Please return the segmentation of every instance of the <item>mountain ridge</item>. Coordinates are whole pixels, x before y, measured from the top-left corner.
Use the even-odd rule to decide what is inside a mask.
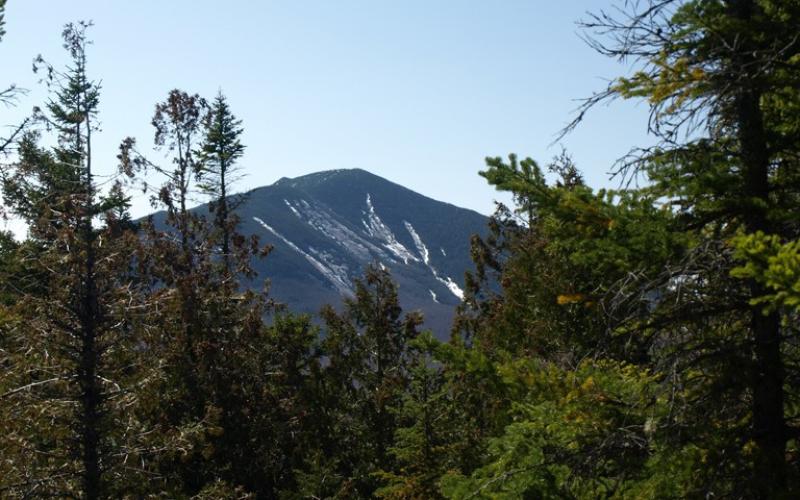
[[[239,231],[246,235],[258,235],[262,242],[274,246],[268,258],[252,262],[258,277],[249,284],[255,286],[269,278],[271,295],[294,311],[316,314],[324,304],[340,305],[343,296],[351,295],[353,280],[362,276],[368,264],[375,263],[389,270],[397,283],[400,302],[405,311],[419,310],[425,317],[425,327],[431,329],[440,339],[448,336],[455,309],[463,297],[464,273],[471,268],[470,236],[485,233],[487,217],[479,213],[428,197],[362,169],[341,169],[317,172],[293,178],[283,177],[271,185],[254,188],[242,194],[243,200],[237,211],[240,218]],[[207,212],[207,204],[196,209]]]

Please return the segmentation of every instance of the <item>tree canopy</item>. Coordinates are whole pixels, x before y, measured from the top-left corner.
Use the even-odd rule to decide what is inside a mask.
[[[116,175],[99,181],[92,147],[98,128],[102,86],[90,76],[89,23],[68,24],[62,34],[69,62],[64,69],[36,59],[51,93],[47,101],[3,143],[10,163],[1,169],[5,209],[29,225],[25,240],[0,233],[0,496],[6,498],[386,498],[390,499],[641,498],[795,498],[800,491],[800,350],[798,346],[800,298],[800,2],[770,0],[645,0],[621,3],[616,11],[591,14],[582,24],[588,43],[603,55],[627,61],[632,70],[585,100],[566,133],[599,103],[618,98],[641,101],[651,112],[647,127],[659,140],[653,147],[635,149],[616,165],[619,188],[594,190],[566,151],[547,164],[513,154],[487,158],[482,176],[492,188],[511,194],[511,206],[498,205],[485,236],[471,240],[473,262],[448,342],[436,341],[416,311],[402,311],[402,289],[378,261],[366,268],[352,295],[312,316],[294,312],[270,298],[268,281],[256,284],[252,263],[271,252],[252,235],[242,234],[238,212],[245,197],[235,192],[244,155],[243,126],[222,91],[212,100],[175,88],[156,104],[152,122],[160,164],[128,137],[121,142]],[[129,212],[131,192],[143,186],[158,213],[135,221]],[[197,195],[210,205],[207,211],[192,208]],[[0,0],[0,38],[5,4]]]

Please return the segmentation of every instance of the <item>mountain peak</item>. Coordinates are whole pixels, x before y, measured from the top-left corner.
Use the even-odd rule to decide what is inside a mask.
[[[252,190],[239,210],[242,233],[259,235],[263,242],[273,246],[273,250],[266,260],[253,263],[260,279],[269,279],[271,294],[280,302],[286,303],[294,310],[316,314],[325,303],[338,304],[343,296],[352,294],[354,279],[361,277],[369,264],[376,264],[389,270],[399,286],[399,297],[405,310],[421,310],[426,318],[426,326],[445,339],[456,307],[461,300],[465,271],[471,268],[469,241],[473,234],[485,232],[487,219],[478,213],[429,198],[365,170],[356,168],[323,171],[291,178],[283,178],[271,185]]]
[[[366,170],[358,168],[350,169],[335,169],[316,172],[299,176],[293,178],[283,177],[272,185],[279,186],[304,187],[315,186],[338,178],[339,179],[355,180],[360,178],[365,179],[379,179],[385,182],[389,181]]]

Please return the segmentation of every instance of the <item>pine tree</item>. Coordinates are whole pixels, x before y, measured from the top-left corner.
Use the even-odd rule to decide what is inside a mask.
[[[239,138],[243,131],[241,123],[231,112],[225,97],[220,90],[212,105],[211,109],[204,120],[204,140],[198,152],[200,159],[198,172],[199,186],[202,192],[211,198],[210,211],[214,216],[214,225],[219,237],[224,268],[227,273],[231,273],[231,240],[238,221],[234,211],[245,199],[241,196],[231,198],[231,187],[242,175],[236,163],[242,156],[245,148],[241,143]]]
[[[439,489],[439,481],[446,473],[457,470],[470,461],[469,452],[465,453],[464,443],[469,441],[468,436],[474,429],[468,415],[473,408],[466,407],[459,399],[458,378],[469,377],[451,361],[465,352],[456,346],[440,344],[429,332],[424,332],[410,342],[409,384],[401,396],[401,402],[394,410],[397,422],[393,442],[389,450],[393,460],[375,474],[383,484],[375,493],[376,497],[394,499],[429,499],[442,498]]]
[[[158,332],[152,354],[154,358],[163,360],[166,369],[159,388],[160,395],[147,416],[151,422],[163,422],[167,429],[190,437],[182,457],[168,454],[159,458],[159,469],[176,491],[196,494],[216,478],[208,476],[203,464],[208,434],[218,431],[218,414],[210,404],[204,388],[201,373],[204,369],[202,345],[210,339],[211,326],[204,322],[206,292],[218,285],[207,257],[208,242],[205,219],[189,208],[195,191],[198,166],[195,150],[206,108],[205,100],[198,95],[176,89],[169,92],[166,99],[156,105],[152,121],[156,149],[165,152],[169,165],[163,165],[149,160],[137,150],[135,140],[127,137],[121,145],[119,158],[123,169],[132,172],[153,172],[161,176],[163,184],[157,187],[151,199],[152,206],[166,209],[162,220],[156,221],[151,217],[142,224],[142,241],[147,250],[143,261],[146,277],[151,283],[150,300],[155,309],[150,318],[150,327]]]
[[[63,31],[64,45],[72,60],[65,73],[46,65],[49,83],[55,92],[39,119],[58,133],[58,146],[49,152],[36,145],[36,134],[28,134],[22,141],[19,159],[4,180],[5,203],[30,225],[30,240],[17,248],[17,256],[33,273],[11,275],[17,295],[4,327],[9,341],[3,355],[10,367],[2,376],[4,406],[10,409],[6,449],[10,451],[11,469],[0,481],[3,495],[80,496],[93,499],[111,495],[123,483],[115,481],[128,459],[132,459],[126,477],[139,470],[137,441],[142,428],[121,409],[136,405],[136,397],[129,389],[140,374],[132,357],[136,340],[132,332],[141,295],[133,274],[132,255],[136,236],[116,225],[116,219],[105,217],[106,225],[95,226],[95,219],[128,203],[121,192],[108,198],[97,192],[92,147],[99,101],[99,85],[88,78],[86,23],[68,24]]]
[[[367,269],[364,279],[355,281],[355,296],[345,300],[345,310],[339,314],[330,306],[321,312],[325,323],[325,337],[321,347],[329,362],[321,377],[321,394],[324,398],[320,405],[329,420],[326,424],[327,432],[320,437],[317,449],[325,462],[313,464],[319,474],[339,476],[338,483],[327,482],[327,490],[312,493],[344,497],[370,497],[379,486],[375,473],[394,468],[390,450],[398,424],[396,413],[409,382],[409,369],[412,361],[410,343],[417,335],[421,318],[415,313],[404,315],[398,301],[397,287],[388,272],[373,265]],[[322,483],[322,477],[310,475],[305,480],[318,485]]]
[[[793,343],[797,314],[790,290],[795,286],[797,219],[791,215],[798,203],[796,117],[798,79],[796,34],[800,10],[782,1],[698,1],[628,2],[619,19],[603,13],[586,24],[601,34],[593,42],[601,52],[640,63],[633,76],[614,80],[606,90],[589,99],[573,125],[596,103],[616,96],[647,99],[651,107],[650,129],[663,141],[656,147],[635,152],[621,163],[621,175],[642,175],[649,183],[643,188],[596,193],[566,178],[556,186],[548,186],[532,161],[488,159],[487,179],[498,188],[513,192],[522,222],[510,211],[501,212],[491,239],[477,242],[478,272],[471,280],[460,325],[473,344],[498,363],[500,372],[533,374],[507,377],[507,391],[515,395],[514,423],[488,442],[489,460],[469,474],[451,474],[442,483],[447,497],[477,497],[720,496],[766,498],[792,497],[799,477],[795,446],[797,350]],[[498,274],[501,293],[486,290],[484,278]]]
[[[701,242],[696,248],[698,258],[703,247],[715,249],[720,274],[728,274],[734,265],[727,239],[739,232],[772,234],[784,242],[796,240],[800,234],[795,212],[799,195],[797,179],[797,109],[800,98],[800,70],[796,62],[800,49],[795,36],[800,24],[800,7],[794,3],[768,0],[684,1],[634,3],[621,21],[607,15],[594,16],[586,27],[611,36],[596,42],[594,46],[607,55],[635,60],[642,68],[631,76],[614,80],[607,90],[588,100],[586,107],[612,96],[647,99],[651,109],[650,129],[664,140],[657,148],[639,153],[626,165],[646,174],[657,186],[654,192],[670,200],[679,211],[686,231],[695,231]],[[749,493],[763,498],[787,495],[788,477],[797,475],[796,465],[787,466],[787,446],[795,431],[788,424],[794,417],[787,405],[786,381],[796,377],[786,369],[794,364],[790,346],[785,341],[794,331],[783,310],[764,310],[752,301],[769,293],[762,282],[748,277],[738,286],[716,292],[730,296],[722,314],[747,311],[735,329],[746,342],[736,342],[740,361],[749,380],[741,382],[744,396],[751,401],[749,409],[753,488]],[[681,314],[685,319],[698,304],[688,300]]]
[[[144,242],[149,248],[150,276],[154,283],[153,301],[159,304],[158,313],[153,315],[153,327],[162,333],[158,353],[169,367],[162,387],[162,399],[150,418],[167,422],[176,431],[193,437],[183,456],[165,457],[160,466],[184,494],[198,494],[210,488],[216,491],[222,484],[255,494],[272,495],[282,482],[273,478],[274,470],[266,470],[273,443],[265,444],[269,436],[275,436],[271,410],[262,406],[270,397],[272,382],[258,363],[275,361],[264,351],[273,347],[263,317],[273,308],[264,290],[245,290],[240,280],[253,278],[252,259],[265,256],[270,248],[262,248],[256,236],[245,237],[236,230],[236,205],[228,197],[229,182],[235,179],[235,160],[241,156],[243,147],[227,143],[229,135],[219,139],[221,143],[196,146],[205,129],[205,141],[214,140],[215,111],[227,113],[222,97],[210,111],[201,97],[177,90],[170,92],[167,100],[157,105],[153,121],[156,131],[156,144],[167,151],[174,168],[161,167],[137,152],[134,139],[126,139],[120,147],[121,164],[131,170],[155,170],[166,178],[153,202],[167,210],[162,220],[152,219],[144,225]],[[214,201],[215,218],[213,224],[190,206],[195,192],[220,194]],[[236,120],[226,113],[222,127],[235,126],[235,136],[240,133]],[[265,453],[264,460],[255,460],[247,453],[255,448]],[[222,242],[223,260],[217,250]],[[219,204],[225,215],[220,219]]]
[[[654,437],[647,424],[661,407],[651,403],[659,388],[647,371],[659,366],[646,334],[626,335],[627,317],[608,313],[647,307],[647,303],[616,295],[617,285],[635,276],[658,276],[666,261],[682,253],[682,239],[668,230],[672,215],[658,208],[646,193],[620,191],[596,193],[582,183],[573,163],[562,156],[550,168],[561,176],[554,187],[548,184],[539,165],[531,159],[519,161],[512,155],[508,161],[488,157],[484,176],[499,189],[512,191],[518,204],[513,211],[503,208],[493,218],[490,238],[476,241],[477,275],[468,280],[470,287],[457,324],[472,343],[473,366],[483,366],[483,384],[496,379],[482,397],[486,417],[482,442],[472,448],[482,451],[474,463],[450,470],[442,479],[442,493],[451,498],[506,496],[548,498],[576,497],[589,498],[612,494],[610,484],[622,496],[642,484],[662,478],[647,467],[653,458],[647,444]],[[491,291],[489,270],[497,274],[500,290]]]

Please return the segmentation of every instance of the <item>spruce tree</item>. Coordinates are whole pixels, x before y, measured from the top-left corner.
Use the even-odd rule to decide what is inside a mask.
[[[484,175],[497,188],[512,191],[518,204],[513,211],[503,207],[493,218],[490,237],[474,242],[477,272],[468,281],[468,291],[456,324],[474,347],[461,356],[472,356],[472,365],[481,367],[479,383],[467,388],[471,397],[483,396],[474,407],[486,415],[482,442],[470,449],[479,456],[474,462],[450,470],[441,479],[442,492],[449,498],[533,497],[540,498],[636,496],[667,479],[682,487],[686,477],[677,474],[665,475],[651,464],[674,455],[667,445],[670,429],[686,427],[685,417],[659,420],[665,407],[685,395],[656,383],[664,354],[654,347],[653,331],[630,335],[630,316],[621,311],[637,314],[651,306],[652,302],[617,294],[619,285],[633,279],[655,279],[669,260],[681,256],[685,239],[669,230],[672,214],[657,207],[647,193],[621,191],[596,193],[581,182],[573,164],[563,156],[550,167],[561,176],[555,186],[548,184],[540,166],[529,158],[520,161],[512,154],[508,161],[489,157]],[[491,275],[497,273],[500,290],[492,290]]]
[[[417,337],[421,317],[414,313],[404,315],[399,304],[397,286],[387,271],[371,264],[363,278],[355,281],[355,296],[345,300],[345,310],[339,314],[330,306],[321,311],[325,324],[325,337],[321,347],[329,362],[322,375],[323,414],[330,419],[317,448],[324,459],[316,464],[318,474],[333,474],[339,477],[339,482],[328,481],[327,490],[313,492],[342,497],[368,497],[373,495],[379,484],[375,475],[379,470],[393,470],[394,461],[390,450],[398,424],[396,411],[400,408],[403,394],[408,387],[411,356],[410,342]],[[320,485],[319,476],[306,479]]]
[[[21,142],[19,157],[3,180],[5,204],[29,224],[29,240],[17,248],[18,257],[31,272],[10,275],[16,295],[3,328],[9,341],[3,355],[9,369],[3,372],[3,406],[11,410],[4,448],[11,458],[11,469],[0,481],[3,496],[77,496],[93,498],[112,496],[125,486],[122,479],[142,472],[138,458],[141,426],[122,409],[136,406],[137,398],[130,390],[141,374],[134,356],[136,313],[142,295],[133,272],[133,253],[136,237],[105,214],[123,208],[128,201],[120,190],[108,197],[98,192],[92,143],[96,129],[100,86],[87,76],[87,23],[68,24],[63,31],[64,46],[72,61],[64,73],[48,65],[45,69],[54,95],[37,119],[57,133],[58,145],[49,151],[37,145],[38,134],[28,134]],[[105,224],[97,225],[96,218],[104,218]]]
[[[260,495],[277,490],[276,471],[266,470],[264,463],[273,464],[266,455],[263,460],[252,460],[247,450],[269,448],[263,441],[276,434],[263,422],[273,413],[262,405],[270,396],[271,382],[259,364],[273,359],[263,352],[271,347],[263,317],[272,307],[265,290],[246,290],[240,280],[253,278],[252,259],[265,256],[270,249],[261,247],[257,237],[242,235],[236,231],[236,203],[231,203],[228,194],[229,184],[235,177],[235,162],[244,151],[235,138],[231,145],[226,127],[231,126],[237,136],[241,131],[221,97],[210,111],[203,98],[174,89],[163,103],[157,105],[153,121],[158,149],[165,150],[173,167],[166,167],[149,160],[137,150],[134,139],[126,139],[120,147],[120,160],[127,169],[159,172],[164,180],[153,198],[154,206],[166,209],[159,217],[152,217],[143,226],[144,243],[148,248],[149,275],[154,282],[152,301],[160,306],[152,318],[152,327],[160,332],[159,354],[168,366],[162,388],[162,398],[150,418],[165,422],[176,431],[193,437],[183,456],[164,457],[160,466],[165,475],[170,475],[177,491],[192,495],[227,487]],[[220,194],[213,200],[214,222],[209,221],[201,211],[190,207],[197,192]],[[206,142],[198,147],[199,139],[214,140],[215,110],[223,114],[222,137],[216,145]]]
[[[767,0],[698,0],[631,4],[621,20],[602,14],[589,20],[586,27],[610,36],[596,38],[595,47],[609,56],[636,60],[641,70],[612,82],[608,89],[587,101],[587,107],[608,97],[647,98],[651,111],[650,129],[664,140],[655,148],[641,152],[626,165],[646,174],[656,185],[655,192],[671,201],[678,211],[687,231],[696,231],[705,248],[727,249],[717,256],[723,273],[733,267],[730,247],[723,242],[738,232],[770,234],[785,242],[798,239],[800,231],[795,214],[800,193],[797,182],[797,107],[800,100],[800,69],[796,63],[800,50],[796,35],[800,22],[800,8],[796,3]],[[787,368],[794,364],[786,341],[795,331],[783,310],[764,310],[753,301],[770,293],[763,283],[749,278],[725,292],[731,298],[726,314],[733,310],[746,311],[747,316],[736,328],[740,362],[748,378],[742,389],[750,403],[750,438],[753,444],[752,494],[764,498],[787,494],[789,474],[797,476],[796,466],[787,464],[787,445],[796,431],[788,423],[795,417],[787,404]],[[693,306],[689,300],[682,314],[685,318]]]
[[[244,198],[240,196],[232,198],[231,187],[242,175],[237,163],[243,154],[245,147],[241,144],[240,137],[243,131],[241,123],[232,113],[225,97],[220,90],[204,120],[204,139],[198,152],[200,158],[198,172],[200,190],[212,199],[208,207],[214,216],[214,225],[219,237],[224,269],[227,273],[231,273],[231,239],[238,221],[234,211]]]
[[[648,181],[643,188],[597,193],[568,179],[549,187],[541,174],[530,175],[531,161],[488,159],[487,179],[499,189],[512,191],[525,222],[507,210],[495,224],[496,234],[475,246],[479,279],[472,279],[461,324],[470,339],[508,374],[506,386],[515,399],[514,423],[488,442],[489,460],[468,475],[453,474],[442,482],[446,495],[455,498],[506,496],[565,497],[685,497],[788,498],[795,495],[799,475],[796,451],[797,390],[796,308],[791,290],[795,285],[798,187],[797,164],[798,48],[796,35],[800,12],[793,3],[756,0],[627,2],[617,16],[600,13],[585,24],[598,35],[591,43],[604,54],[635,62],[636,71],[587,100],[574,124],[594,105],[612,97],[646,99],[651,108],[650,130],[661,140],[656,147],[635,151],[619,164],[625,181],[639,175]],[[500,274],[501,294],[479,285],[493,272]]]

